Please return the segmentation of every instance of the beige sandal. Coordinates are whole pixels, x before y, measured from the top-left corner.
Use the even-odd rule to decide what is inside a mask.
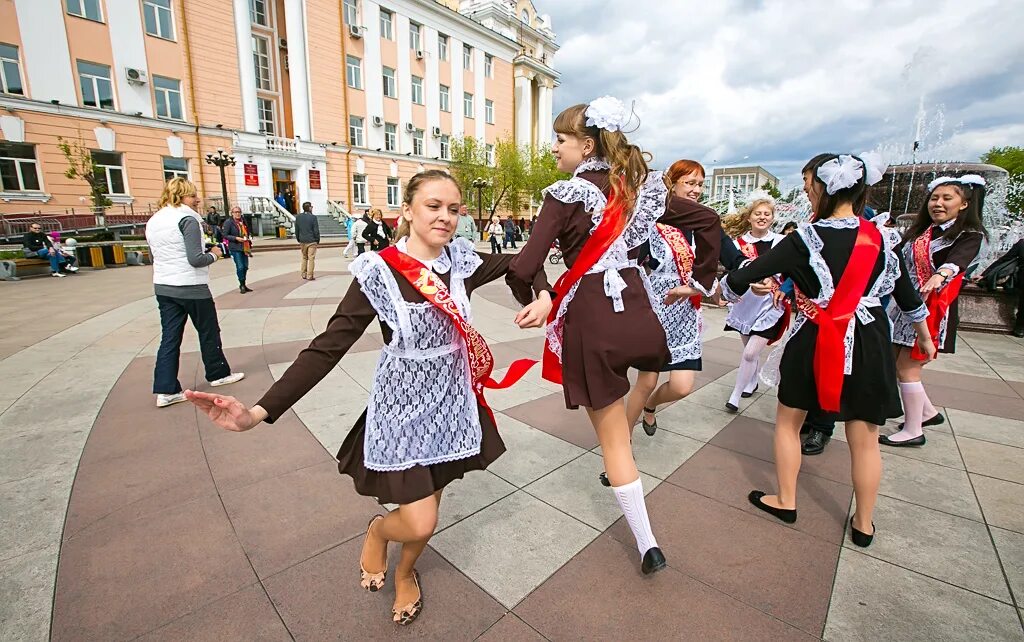
[[[419,582],[419,576],[418,571],[414,570],[413,578],[418,590],[420,594],[419,598],[414,603],[410,603],[397,610],[393,609],[393,621],[398,624],[404,626],[408,625],[415,621],[422,611],[423,603],[423,592]]]
[[[381,589],[384,585],[387,573],[388,564],[386,553],[384,566],[384,570],[377,573],[369,573],[363,568],[360,554],[360,585],[366,590],[370,592],[376,592]],[[370,530],[374,522],[379,519],[383,519],[383,515],[375,515],[368,524],[366,536],[368,540]]]

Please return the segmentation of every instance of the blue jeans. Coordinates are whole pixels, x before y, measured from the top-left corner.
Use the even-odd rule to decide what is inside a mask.
[[[243,250],[232,250],[230,254],[234,262],[236,269],[236,275],[240,285],[245,284],[248,267],[248,257]]]
[[[37,256],[42,259],[50,262],[52,272],[56,273],[60,271],[60,266],[64,264],[66,261],[65,257],[60,253],[55,251],[52,255],[49,252],[48,248],[44,247],[37,251]]]
[[[216,310],[213,299],[182,299],[157,295],[162,331],[154,373],[153,394],[176,394],[183,391],[177,377],[179,367],[180,349],[186,319],[191,319],[198,333],[201,353],[207,381],[212,381],[228,376],[231,370],[223,352]]]

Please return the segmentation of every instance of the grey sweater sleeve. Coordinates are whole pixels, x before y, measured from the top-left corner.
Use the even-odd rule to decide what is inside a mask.
[[[205,252],[201,228],[199,222],[190,216],[185,216],[179,223],[179,228],[183,236],[186,249],[186,253],[189,264],[196,268],[208,266],[216,261],[216,257],[212,254]]]

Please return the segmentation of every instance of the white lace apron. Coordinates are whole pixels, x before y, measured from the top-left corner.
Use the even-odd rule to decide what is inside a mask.
[[[670,364],[677,364],[684,361],[698,359],[702,356],[701,342],[703,331],[703,312],[694,306],[689,298],[677,302],[667,307],[664,302],[666,296],[671,289],[683,285],[671,250],[659,232],[655,231],[650,234],[650,244],[651,254],[659,263],[658,267],[651,272],[646,281],[652,306],[665,332],[670,355]],[[687,285],[703,292],[703,288],[690,276]],[[696,258],[696,249],[691,245],[691,250]],[[711,291],[717,289],[713,284]]]
[[[419,465],[430,465],[479,455],[482,436],[477,401],[472,388],[465,343],[452,321],[430,302],[411,303],[404,300],[393,272],[374,251],[360,256],[351,264],[350,270],[380,318],[393,330],[391,341],[381,351],[367,408],[364,444],[364,465],[372,471],[400,471]],[[449,245],[450,255],[443,253],[433,264],[434,271],[441,274],[451,271],[449,290],[461,313],[471,323],[471,311],[463,281],[482,263],[471,242],[458,238]],[[397,245],[400,251],[405,252],[404,240]]]

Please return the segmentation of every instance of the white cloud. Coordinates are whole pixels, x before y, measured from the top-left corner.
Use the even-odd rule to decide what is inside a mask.
[[[897,153],[909,153],[919,107],[923,103],[926,115],[921,151],[974,160],[991,145],[1019,144],[1024,118],[1024,42],[1018,26],[1024,18],[1024,3],[891,0],[831,2],[734,0],[730,2],[646,0],[587,2],[537,0],[538,11],[550,14],[562,48],[552,62],[562,75],[562,84],[556,91],[556,109],[608,93],[636,103],[643,125],[632,138],[655,155],[655,165],[664,166],[677,158],[690,157],[709,165],[742,160],[764,165],[793,185],[802,162],[819,151],[856,151],[883,146]]]

